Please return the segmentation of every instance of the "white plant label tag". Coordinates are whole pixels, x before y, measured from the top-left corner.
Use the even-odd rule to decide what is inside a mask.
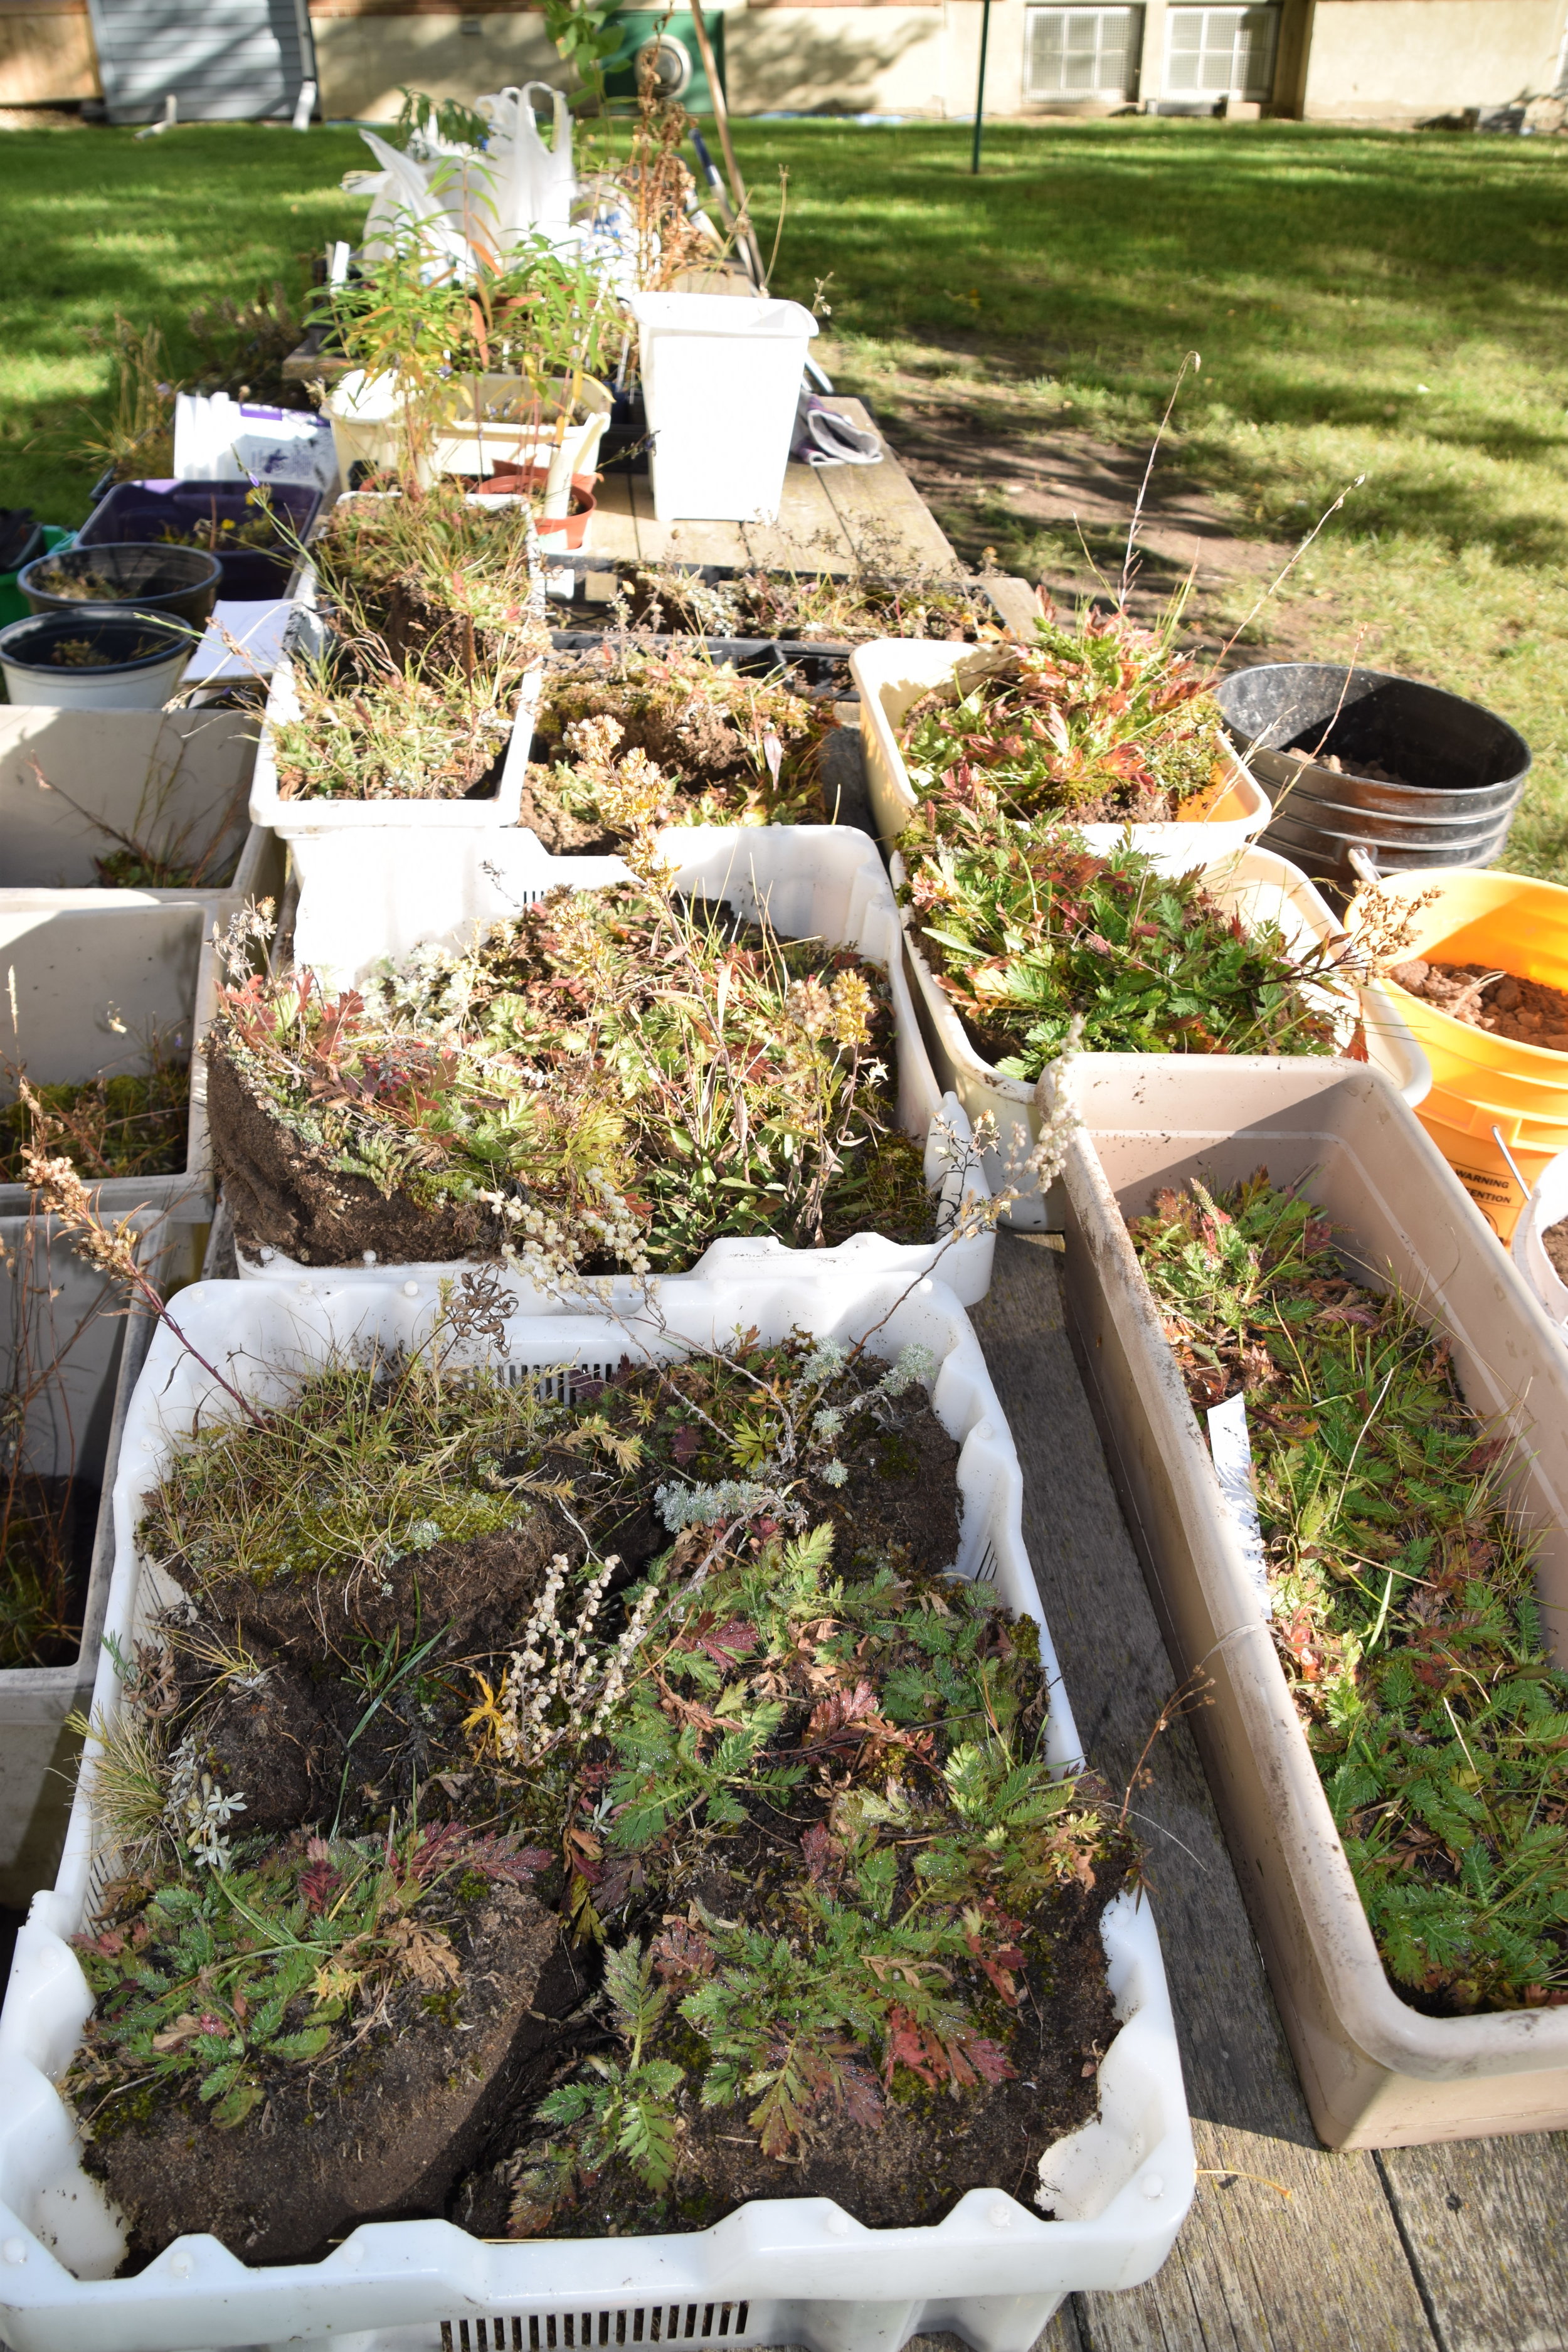
[[[1272,1599],[1268,1585],[1267,1559],[1252,1479],[1253,1461],[1244,1394],[1239,1393],[1207,1411],[1211,1454],[1221,1490],[1239,1536],[1244,1559],[1257,1591],[1261,1614],[1266,1618],[1272,1615]]]

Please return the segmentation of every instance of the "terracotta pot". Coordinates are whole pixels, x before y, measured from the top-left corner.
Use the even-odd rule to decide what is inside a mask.
[[[569,551],[581,550],[595,507],[595,484],[599,477],[575,474],[571,477],[570,510],[566,517],[536,517],[536,529],[541,538],[551,537]],[[502,462],[478,488],[480,495],[537,495],[544,490],[547,470],[538,466]]]

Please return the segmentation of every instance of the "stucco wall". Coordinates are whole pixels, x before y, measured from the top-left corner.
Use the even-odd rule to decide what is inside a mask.
[[[28,105],[68,102],[99,95],[100,86],[95,52],[85,0],[0,0],[0,105]]]
[[[1563,35],[1564,0],[1317,0],[1312,16],[1302,111],[1309,120],[1422,120],[1463,109],[1493,107],[1553,88]]]
[[[542,13],[520,10],[463,17],[445,10],[413,13],[348,13],[311,10],[322,112],[331,119],[394,120],[399,111],[403,86],[469,103],[479,95],[533,79],[567,86],[571,79],[545,32]],[[464,33],[463,23],[478,26],[478,31]]]

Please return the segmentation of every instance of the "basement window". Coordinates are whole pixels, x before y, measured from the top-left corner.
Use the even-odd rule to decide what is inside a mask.
[[[1025,99],[1042,101],[1063,97],[1128,99],[1136,95],[1142,36],[1142,6],[1071,7],[1033,7],[1026,9]]]
[[[1170,97],[1233,95],[1248,100],[1265,100],[1271,97],[1279,12],[1274,6],[1216,8],[1184,6],[1171,8],[1168,18],[1168,50],[1164,89]]]

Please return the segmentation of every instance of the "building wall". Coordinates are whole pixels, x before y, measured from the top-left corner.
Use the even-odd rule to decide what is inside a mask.
[[[568,87],[572,79],[544,31],[543,15],[534,5],[489,6],[470,16],[458,15],[446,0],[436,5],[418,0],[311,0],[310,20],[316,52],[321,112],[329,119],[390,120],[397,117],[405,87],[469,103],[479,95],[534,79]]]
[[[98,95],[100,89],[86,0],[0,0],[0,106],[68,103]]]
[[[1469,108],[1489,109],[1554,89],[1564,34],[1564,0],[1315,0],[1301,109],[1308,120],[1425,120]]]

